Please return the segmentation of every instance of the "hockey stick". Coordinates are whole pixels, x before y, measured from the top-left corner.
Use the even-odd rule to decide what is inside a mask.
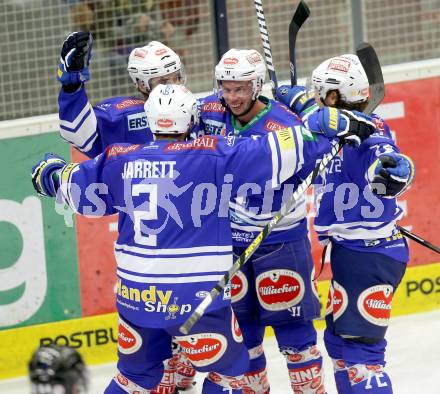
[[[295,54],[296,42],[297,35],[299,30],[310,14],[309,8],[305,2],[301,0],[293,16],[289,25],[289,52],[290,72],[291,86],[297,85],[297,79],[296,58]]]
[[[363,42],[356,47],[356,53],[360,61],[367,76],[370,88],[370,97],[369,102],[364,112],[369,115],[370,115],[383,99],[385,95],[384,81],[379,60],[373,47],[369,43]]]
[[[357,54],[361,62],[369,80],[374,81],[373,83],[370,83],[370,96],[371,98],[365,111],[368,115],[374,110],[383,98],[385,94],[383,78],[381,71],[380,74],[376,66],[371,67],[371,61],[375,64],[380,63],[372,46],[367,43],[361,43],[357,48]],[[424,239],[400,226],[396,228],[406,237],[440,254],[440,248],[425,240]]]
[[[320,174],[324,171],[326,167],[337,154],[342,146],[339,144],[334,144],[330,152],[323,157],[320,163],[297,188],[291,197],[274,216],[242,254],[235,262],[229,270],[215,286],[199,305],[191,315],[179,329],[183,334],[187,335],[196,322],[202,317],[208,307],[223,290],[232,278],[250,258],[261,244],[268,236],[276,225],[295,204],[317,177]]]
[[[422,238],[406,229],[404,227],[398,226],[397,227],[397,228],[403,235],[412,240],[422,245],[435,252],[440,254],[440,248],[436,246]]]
[[[266,24],[265,16],[262,3],[262,0],[254,0],[255,7],[259,29],[263,47],[266,64],[268,69],[269,77],[271,81],[272,91],[274,98],[275,96],[275,92],[278,86],[278,84],[273,62],[272,54],[271,49],[268,32]]]
[[[234,263],[227,273],[221,279],[178,330],[186,336],[198,320],[202,317],[206,310],[224,289],[231,279],[249,259],[278,223],[293,206],[318,176],[324,171],[327,166],[343,147],[344,143],[338,143],[333,145],[331,151],[323,156],[319,164],[298,187],[290,198],[274,216],[242,254]],[[371,70],[366,74],[371,85],[383,83],[383,79],[380,65],[377,56],[372,47],[366,44],[368,50],[364,50],[361,62],[364,68],[367,67]],[[381,99],[370,98],[377,106]],[[375,89],[374,92],[381,90]]]

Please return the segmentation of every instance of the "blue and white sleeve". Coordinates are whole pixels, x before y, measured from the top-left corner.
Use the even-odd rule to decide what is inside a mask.
[[[73,93],[66,93],[61,88],[58,99],[59,109],[60,134],[62,138],[68,142],[81,152],[85,153],[88,157],[93,158],[99,152],[96,148],[100,146],[98,128],[98,121],[95,112],[88,99],[84,86],[83,86]]]

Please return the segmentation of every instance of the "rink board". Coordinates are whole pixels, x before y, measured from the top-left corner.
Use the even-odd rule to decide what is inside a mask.
[[[40,343],[47,344],[53,342],[62,345],[69,345],[79,350],[84,357],[87,364],[91,365],[116,361],[117,347],[117,313],[108,314],[20,328],[0,331],[0,380],[27,374],[27,362],[31,353]],[[393,300],[393,316],[429,311],[440,307],[440,263],[409,267],[401,284]],[[321,303],[325,305],[329,286],[329,280],[319,282],[318,291]],[[317,328],[323,328],[325,322],[317,321]],[[268,329],[266,335],[273,335],[272,329]]]
[[[62,140],[54,128],[47,129],[42,117],[36,117],[30,126],[25,120],[14,122],[14,127],[0,125],[0,162],[3,172],[0,196],[0,333],[2,337],[0,355],[0,379],[26,374],[26,361],[42,339],[49,338],[78,347],[89,363],[93,364],[115,360],[116,351],[115,312],[115,265],[113,245],[117,235],[117,216],[97,220],[75,216],[55,206],[53,199],[36,197],[30,181],[30,168],[46,152],[56,152],[74,161],[83,159]],[[440,76],[386,84],[385,102],[377,109],[396,133],[398,144],[402,151],[409,153],[417,165],[416,179],[410,190],[399,199],[405,214],[400,224],[439,246],[440,235],[436,228],[440,218],[440,186],[436,174],[440,173],[440,104]],[[410,240],[411,252],[408,271],[395,297],[393,315],[425,311],[440,307],[440,276],[438,255]],[[325,305],[330,274],[328,261],[320,278],[320,301]],[[321,249],[312,231],[312,246],[314,259],[319,270]],[[313,205],[309,204],[309,219],[311,224],[314,214]],[[419,105],[428,101],[437,105]]]

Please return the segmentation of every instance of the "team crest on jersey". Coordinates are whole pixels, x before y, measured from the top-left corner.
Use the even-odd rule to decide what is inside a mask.
[[[139,105],[143,105],[145,103],[144,100],[136,99],[126,99],[121,102],[115,105],[116,108],[120,110]]]
[[[142,345],[142,339],[140,335],[135,331],[135,329],[130,326],[125,322],[119,319],[118,326],[118,349],[121,353],[126,354],[131,354],[136,352]]]
[[[248,290],[248,281],[245,275],[240,271],[239,271],[232,277],[231,282],[231,299],[232,303],[234,303],[240,301],[246,294]]]
[[[235,315],[232,311],[231,327],[232,335],[234,340],[239,343],[243,342],[243,338],[241,330],[239,326],[238,320],[237,320]]]
[[[301,277],[297,272],[290,270],[272,270],[263,273],[257,276],[256,281],[257,294],[259,301],[263,308],[270,311],[278,311],[287,309],[299,303],[303,298],[305,290],[305,286]]]
[[[274,132],[278,130],[286,129],[288,126],[282,124],[273,120],[267,120],[264,125],[264,128],[270,132]]]
[[[187,336],[181,336],[175,337],[182,350],[193,365],[197,367],[203,367],[216,362],[223,356],[227,348],[227,340],[223,335],[214,333],[201,333]]]
[[[390,317],[393,294],[393,287],[390,285],[378,285],[365,289],[359,296],[357,303],[358,310],[366,320],[373,324],[384,327],[388,326]]]
[[[330,286],[328,295],[326,311],[326,315],[332,313],[333,313],[333,320],[336,321],[345,311],[348,305],[348,296],[346,291],[338,282],[334,281]]]

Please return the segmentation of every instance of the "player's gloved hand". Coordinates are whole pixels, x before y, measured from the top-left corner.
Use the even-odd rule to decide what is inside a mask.
[[[415,174],[415,168],[414,164],[410,158],[402,154],[391,152],[379,156],[370,167],[368,170],[368,179],[371,184],[380,184],[384,187],[374,187],[373,192],[383,197],[396,197],[405,191],[413,181]]]
[[[61,157],[55,154],[50,153],[46,153],[43,159],[33,166],[31,174],[32,178],[32,182],[35,189],[39,195],[55,197],[59,184],[57,180],[55,175],[56,171],[62,168],[66,165],[66,161]]]
[[[340,110],[332,107],[323,107],[311,115],[307,121],[307,127],[311,130],[317,132],[321,132],[329,138],[337,138],[351,145],[358,146],[375,131],[375,125],[371,117],[357,111]]]
[[[63,44],[61,52],[60,62],[57,73],[57,78],[63,86],[73,85],[78,87],[80,84],[89,80],[90,76],[88,67],[90,62],[93,39],[90,32],[72,32],[66,39]]]
[[[282,85],[277,88],[275,94],[275,99],[281,102],[286,105],[294,112],[299,115],[302,112],[309,107],[315,104],[314,92],[306,92],[306,88],[302,86],[294,86]]]

